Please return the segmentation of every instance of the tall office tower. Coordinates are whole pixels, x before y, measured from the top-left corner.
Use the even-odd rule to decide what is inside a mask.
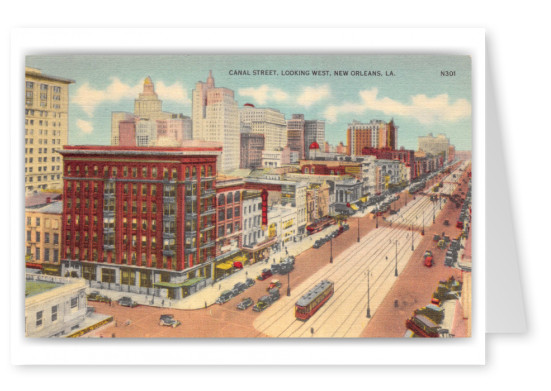
[[[221,87],[215,87],[212,71],[209,71],[209,75],[206,82],[198,82],[193,92],[192,105],[192,118],[193,140],[199,140],[220,142],[223,147],[222,155],[218,161],[218,170],[222,172],[229,172],[239,168],[240,156],[240,127],[238,105],[234,98],[234,92],[229,89]]]
[[[112,112],[111,131],[111,145],[119,145],[120,141],[120,132],[119,125],[121,121],[135,120],[136,121],[143,119],[153,121],[173,118],[174,114],[162,111],[162,102],[155,91],[151,77],[148,76],[144,81],[143,86],[143,90],[135,100],[134,107],[134,113],[122,112]]]
[[[220,144],[189,141],[184,147],[67,146],[60,152],[64,157],[64,178],[61,247],[61,273],[85,278],[91,288],[110,289],[180,299],[196,289],[195,284],[203,284],[213,276],[216,232],[215,198],[216,192],[216,160],[221,151]]]
[[[325,141],[325,122],[318,120],[306,120],[304,127],[304,142],[305,146],[310,146],[313,142],[317,142],[319,146],[324,145]],[[306,148],[305,152],[306,158],[311,158],[310,153],[311,149]]]
[[[68,99],[69,85],[75,82],[72,80],[44,74],[38,69],[26,67],[25,72],[25,188],[26,194],[45,189],[62,189],[62,169],[63,165],[62,158],[55,150],[68,143]]]
[[[388,149],[395,150],[397,145],[397,127],[392,120],[388,123],[381,120],[372,120],[368,123],[363,123],[355,120],[348,125],[347,134],[347,155],[362,155],[362,148],[367,148]]]
[[[426,153],[432,155],[436,155],[443,154],[447,156],[449,152],[449,145],[450,147],[449,139],[443,134],[439,134],[435,138],[431,132],[426,136],[422,137],[418,137],[418,150]]]
[[[305,159],[305,140],[304,136],[305,122],[303,114],[293,114],[291,119],[287,121],[287,134],[288,144],[291,150],[297,152],[299,155],[299,159]]]
[[[287,144],[287,128],[284,114],[275,109],[267,108],[257,108],[250,104],[246,104],[245,106],[239,109],[240,123],[250,125],[252,133],[262,134],[264,135],[265,149],[270,151],[277,150],[286,146]]]

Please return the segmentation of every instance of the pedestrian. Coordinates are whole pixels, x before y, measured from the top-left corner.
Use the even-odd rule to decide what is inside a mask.
[[[162,305],[164,308],[164,298],[162,301]]]
[[[206,310],[207,307],[207,303],[206,300],[204,304]]]
[[[109,305],[111,308],[112,305],[112,301],[110,297],[109,299]]]

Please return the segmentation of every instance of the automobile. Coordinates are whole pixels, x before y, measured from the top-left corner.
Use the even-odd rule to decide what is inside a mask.
[[[276,279],[273,279],[269,285],[267,289],[269,291],[271,289],[276,288],[274,287],[280,288],[282,286],[280,281]]]
[[[414,311],[414,315],[423,315],[427,317],[437,324],[441,323],[444,317],[444,308],[442,307],[437,306],[433,304],[429,304],[424,307],[417,309]]]
[[[279,264],[272,264],[271,267],[271,273],[274,274],[280,273],[281,265]]]
[[[233,263],[233,267],[237,269],[242,269],[243,267],[243,266],[242,262],[237,261]]]
[[[163,326],[167,326],[175,328],[181,325],[181,322],[175,319],[174,320],[174,315],[170,314],[161,314],[160,317],[159,325]]]
[[[294,265],[295,261],[295,257],[293,256],[289,256],[284,259],[283,263],[290,263]]]
[[[437,234],[436,233],[433,237],[433,241],[435,242],[439,242],[440,240],[440,236]]]
[[[237,304],[237,309],[241,310],[245,310],[246,309],[254,304],[254,301],[249,297],[245,297],[241,302]]]
[[[443,224],[446,226],[449,226],[450,225],[449,220],[444,220]]]
[[[266,295],[259,298],[257,302],[253,307],[253,311],[258,312],[260,312],[264,310],[272,304],[273,300],[270,296]]]
[[[138,304],[129,297],[121,297],[118,301],[118,303],[119,305],[132,308],[137,306]]]
[[[99,291],[92,291],[91,293],[87,295],[87,300],[89,301],[108,302],[111,300],[106,296],[100,295]]]
[[[236,296],[243,292],[247,289],[247,285],[241,282],[239,282],[235,284],[232,290],[233,296]]]
[[[289,263],[288,263],[280,265],[279,274],[283,275],[288,273],[292,271],[293,269],[293,265]]]
[[[278,300],[280,297],[279,287],[275,287],[271,289],[268,292],[271,298],[272,302]]]
[[[343,224],[342,226],[345,232],[346,231],[350,229],[348,228],[350,228],[348,224]]]
[[[217,304],[221,304],[225,303],[234,297],[234,293],[230,290],[224,290],[216,301]]]
[[[331,238],[335,238],[339,235],[338,231],[335,231],[331,233],[330,236]]]
[[[253,286],[255,284],[255,280],[251,278],[247,278],[245,282],[245,285],[246,283],[247,287],[249,287]]]
[[[264,280],[272,276],[273,275],[270,269],[263,269],[261,274],[258,277],[257,275],[257,280],[263,281]]]
[[[396,210],[390,210],[390,215],[393,215],[398,213],[398,211]]]
[[[321,247],[323,243],[320,243],[322,242],[318,240],[314,243],[313,248],[317,249]]]

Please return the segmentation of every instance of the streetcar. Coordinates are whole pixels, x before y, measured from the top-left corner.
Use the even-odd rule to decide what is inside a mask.
[[[334,293],[334,283],[328,280],[323,280],[295,303],[295,315],[296,319],[305,321],[315,314],[318,310]]]
[[[307,230],[309,235],[316,233],[331,225],[334,225],[336,222],[334,218],[329,216],[326,216],[318,220],[307,226]]]
[[[435,338],[439,337],[438,329],[438,325],[430,319],[425,316],[421,315],[415,315],[406,321],[406,326],[409,330],[413,331],[416,335],[422,337]]]

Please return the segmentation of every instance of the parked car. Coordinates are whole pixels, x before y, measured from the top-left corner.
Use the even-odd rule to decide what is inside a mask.
[[[87,295],[87,300],[89,301],[108,302],[111,300],[106,296],[101,295],[99,292],[100,291],[92,291],[91,293]]]
[[[254,301],[249,297],[245,297],[241,302],[237,304],[237,309],[241,310],[245,310],[246,309],[254,304]]]
[[[272,264],[271,266],[271,270],[272,274],[276,274],[280,272],[281,265],[279,264]]]
[[[267,295],[259,298],[257,302],[253,307],[253,311],[258,312],[260,312],[264,310],[271,305],[273,301],[271,297]]]
[[[257,280],[263,281],[264,280],[272,276],[273,275],[270,269],[263,269],[260,275],[258,277],[257,275]]]
[[[443,224],[446,226],[449,226],[450,225],[449,220],[444,220]]]
[[[121,297],[118,301],[118,303],[119,305],[132,308],[137,306],[138,304],[129,297]]]
[[[220,296],[216,301],[217,304],[222,304],[228,301],[232,298],[234,297],[234,293],[230,290],[226,290],[222,292]]]
[[[162,326],[167,326],[175,328],[176,327],[181,325],[181,322],[175,319],[174,320],[174,315],[170,314],[164,314],[160,316],[160,320],[159,324]]]
[[[267,289],[268,291],[273,288],[278,287],[276,288],[280,288],[282,285],[280,281],[276,279],[273,279],[269,285]]]
[[[316,240],[316,241],[313,246],[313,248],[317,249],[321,247],[323,243],[319,240]]]
[[[247,287],[249,287],[253,286],[255,284],[255,280],[251,278],[247,278],[245,282],[245,285],[246,283]]]
[[[234,297],[245,291],[247,288],[246,284],[239,282],[235,284],[232,290],[231,290]]]
[[[350,229],[348,228],[350,228],[348,224],[343,224],[342,226],[345,232],[346,231]]]
[[[268,290],[268,292],[272,300],[272,302],[277,300],[280,298],[280,294],[278,286]]]

